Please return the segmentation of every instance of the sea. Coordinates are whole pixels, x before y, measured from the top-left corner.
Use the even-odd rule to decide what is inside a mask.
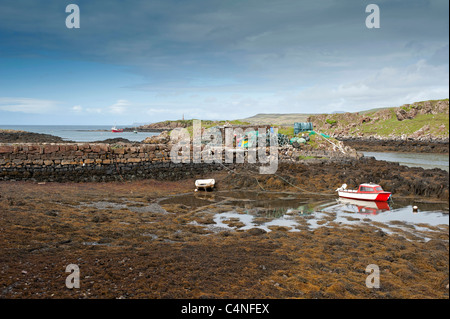
[[[410,167],[422,167],[426,169],[440,168],[444,170],[449,171],[449,158],[448,154],[424,153],[416,153],[394,152],[361,152],[366,156],[375,157],[376,160],[381,160],[391,162],[397,162],[401,165],[404,165]]]
[[[113,138],[124,138],[134,142],[142,142],[145,138],[156,135],[160,133],[146,132],[129,132],[115,133],[111,132],[111,126],[105,125],[0,125],[0,129],[18,130],[36,133],[47,134],[60,137],[64,140],[78,142],[87,142],[100,141]],[[125,128],[125,126],[117,126],[117,128]]]

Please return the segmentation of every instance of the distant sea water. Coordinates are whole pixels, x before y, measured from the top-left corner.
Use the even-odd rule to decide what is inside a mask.
[[[375,157],[376,160],[382,160],[392,162],[396,162],[400,164],[411,167],[422,167],[426,169],[439,168],[444,170],[449,171],[449,158],[447,154],[423,153],[415,153],[393,152],[361,152],[366,156]]]
[[[132,132],[114,133],[111,132],[111,126],[105,125],[0,125],[0,129],[20,130],[35,133],[48,134],[60,137],[67,141],[82,142],[87,142],[100,141],[113,138],[124,138],[134,142],[140,142],[150,136],[158,135],[160,133],[144,132],[138,132],[137,134]],[[117,128],[126,128],[124,127],[117,126]]]

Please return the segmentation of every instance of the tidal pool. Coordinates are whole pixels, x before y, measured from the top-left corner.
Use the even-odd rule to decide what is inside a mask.
[[[247,230],[253,228],[259,228],[268,232],[277,227],[281,227],[288,231],[298,231],[320,227],[333,227],[337,225],[350,226],[361,224],[376,225],[390,233],[392,227],[415,233],[422,231],[444,230],[448,229],[449,221],[449,211],[448,204],[438,203],[418,203],[398,200],[387,202],[358,201],[326,196],[316,196],[312,197],[293,193],[227,191],[223,192],[199,194],[188,194],[165,200],[164,203],[182,203],[198,210],[205,214],[211,214],[213,222],[203,226],[213,230]],[[418,206],[418,211],[413,213],[413,206]],[[201,196],[194,200],[194,196]]]

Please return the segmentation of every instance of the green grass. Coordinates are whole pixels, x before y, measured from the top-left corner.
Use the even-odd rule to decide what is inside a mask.
[[[430,125],[430,130],[425,133],[438,133],[439,127],[443,124],[445,125],[445,129],[444,133],[449,131],[449,114],[420,114],[411,120],[398,121],[393,110],[392,109],[393,116],[386,120],[378,122],[364,123],[358,127],[359,129],[366,134],[377,134],[381,136],[388,136],[392,134],[397,135],[405,134],[409,135],[417,131],[426,125]]]
[[[306,156],[300,155],[298,159],[300,160],[304,160],[313,159],[316,157],[310,156]]]
[[[430,128],[423,133],[435,136],[444,137],[449,137],[449,123],[448,104],[442,109],[439,109],[438,114],[418,114],[413,119],[400,121],[397,118],[396,113],[400,108],[408,112],[415,108],[421,108],[426,104],[430,104],[434,113],[436,104],[443,101],[448,102],[448,99],[441,100],[433,100],[417,102],[397,107],[373,109],[357,113],[335,114],[322,114],[314,116],[312,120],[317,130],[328,134],[332,134],[336,131],[341,132],[345,129],[348,134],[353,135],[358,135],[363,132],[364,136],[374,135],[378,135],[383,137],[407,135],[408,136],[428,125]],[[366,121],[367,116],[370,120]]]
[[[281,127],[278,127],[278,133],[281,134],[286,135],[292,137],[294,136],[294,127],[283,126],[279,126]]]
[[[385,108],[378,108],[360,112],[352,113],[318,114],[259,114],[249,118],[241,120],[223,121],[202,120],[201,124],[203,128],[209,128],[215,126],[221,126],[227,123],[234,125],[250,125],[266,124],[278,128],[278,133],[289,136],[290,138],[294,136],[294,122],[306,122],[309,116],[318,120],[315,125],[315,131],[331,134],[336,130],[347,128],[350,134],[364,133],[364,135],[394,136],[409,135],[417,131],[428,124],[430,128],[425,134],[429,133],[438,136],[449,136],[449,114],[441,113],[435,115],[431,114],[420,114],[411,120],[398,121],[396,115],[396,111],[399,107],[387,107]],[[401,106],[407,111],[428,102],[433,106],[440,101],[448,101],[448,99],[438,100],[422,101],[413,103],[408,106]],[[193,120],[178,121],[187,125],[187,129],[192,137],[193,127],[192,129]],[[313,134],[309,143],[314,148],[318,146],[318,141]],[[372,118],[369,122],[362,123],[362,116]],[[321,125],[327,122],[332,128]],[[329,139],[333,142],[336,143],[333,139]],[[378,121],[373,119],[378,117]],[[168,123],[177,121],[167,121]],[[445,128],[440,128],[443,124]]]

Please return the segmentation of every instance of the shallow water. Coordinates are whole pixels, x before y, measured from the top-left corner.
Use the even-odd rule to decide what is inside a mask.
[[[376,160],[382,160],[392,162],[397,162],[401,165],[404,165],[410,167],[422,167],[426,169],[439,168],[444,170],[449,171],[449,159],[448,155],[444,154],[422,153],[415,153],[393,152],[362,152],[364,156],[371,157],[375,157]]]
[[[397,221],[414,224],[427,224],[432,226],[443,225],[449,225],[449,219],[448,206],[445,204],[430,204],[410,203],[406,201],[389,203],[383,204],[371,202],[345,200],[339,199],[335,205],[327,207],[324,211],[331,212],[336,212],[338,217],[342,219],[343,217],[351,215],[353,216],[357,216],[379,222],[386,223]],[[413,206],[418,206],[418,212],[413,212]]]
[[[112,126],[98,125],[0,125],[0,129],[20,130],[34,133],[47,134],[60,137],[64,140],[78,142],[86,142],[101,141],[114,138],[123,138],[135,142],[140,142],[148,137],[157,135],[160,133],[148,132],[140,132],[136,133],[130,132],[114,133],[110,131]],[[116,126],[120,129],[125,127]]]
[[[225,230],[247,230],[253,228],[259,228],[269,232],[274,227],[283,227],[290,231],[299,231],[306,228],[312,229],[323,226],[346,225],[381,223],[386,225],[385,232],[393,232],[389,227],[401,228],[407,231],[426,231],[448,229],[449,221],[448,205],[440,203],[418,203],[397,200],[386,203],[341,199],[337,197],[310,197],[298,194],[230,191],[224,192],[198,194],[187,194],[164,200],[164,204],[181,203],[192,208],[205,208],[204,212],[212,214],[214,223],[204,226],[212,230],[220,229]],[[418,206],[418,211],[413,213],[413,206]]]
[[[226,230],[248,230],[254,228],[258,228],[267,232],[280,228],[290,232],[296,232],[308,229],[311,230],[320,227],[334,227],[338,226],[351,227],[359,225],[370,225],[375,226],[387,233],[395,233],[402,232],[402,235],[427,240],[431,239],[430,232],[448,232],[449,220],[449,208],[447,203],[421,203],[404,200],[397,200],[386,202],[361,201],[339,198],[335,196],[306,196],[301,194],[291,193],[260,192],[244,191],[214,191],[183,194],[161,198],[155,203],[140,203],[126,200],[122,202],[115,202],[103,201],[87,203],[80,203],[79,208],[92,207],[98,209],[125,209],[134,213],[156,213],[167,214],[166,208],[171,207],[171,211],[177,215],[177,205],[181,205],[183,210],[194,212],[201,218],[190,222],[190,224],[204,227],[212,232],[218,232]],[[198,221],[207,216],[210,221],[206,225]],[[417,206],[418,210],[414,213],[413,206]]]

